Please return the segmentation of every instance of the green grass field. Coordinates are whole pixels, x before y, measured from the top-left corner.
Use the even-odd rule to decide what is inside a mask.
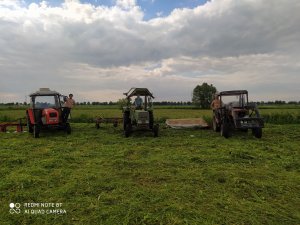
[[[9,133],[0,133],[0,224],[242,224],[279,224],[300,224],[299,204],[300,200],[300,169],[299,164],[300,126],[296,124],[275,125],[267,123],[261,140],[254,138],[251,133],[237,132],[229,139],[225,139],[211,130],[175,130],[166,128],[162,123],[159,138],[153,138],[151,133],[136,132],[130,138],[124,138],[121,127],[114,128],[111,124],[104,125],[98,130],[90,123],[72,123],[72,134],[68,135],[63,132],[42,132],[40,139],[35,139],[28,133],[14,133],[12,127]],[[40,203],[42,202],[61,203],[66,213],[61,215],[43,214],[24,214],[24,203]],[[178,118],[204,116],[210,116],[210,111],[190,110],[157,109],[158,122],[162,118]],[[93,116],[100,115],[105,117],[120,116],[119,110],[109,109],[78,109],[73,111],[73,118],[79,118],[83,115]],[[22,212],[18,214],[10,214],[9,207],[10,202],[21,203]],[[0,115],[18,116],[19,110],[1,110]]]
[[[262,115],[267,123],[278,124],[300,124],[300,105],[291,106],[287,105],[286,107],[280,106],[267,106],[262,107],[260,111]],[[155,109],[155,117],[156,121],[164,123],[166,119],[173,118],[190,118],[203,117],[210,122],[212,114],[212,110],[206,110],[196,109],[191,107],[169,106],[170,107],[162,106],[156,106]],[[72,122],[93,122],[94,118],[99,116],[104,117],[122,117],[122,111],[116,106],[78,106],[72,110]],[[0,107],[0,122],[12,121],[20,118],[25,117],[25,107],[17,108],[19,107]]]

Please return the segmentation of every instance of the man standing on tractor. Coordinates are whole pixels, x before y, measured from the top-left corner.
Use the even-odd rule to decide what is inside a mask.
[[[135,108],[138,109],[142,109],[143,100],[142,99],[139,94],[138,96],[137,94],[137,96],[134,101]]]
[[[221,107],[221,102],[219,98],[218,99],[218,95],[217,93],[214,95],[214,99],[211,104],[211,107],[213,110],[214,111],[219,108]]]
[[[62,116],[63,122],[67,122],[71,109],[74,107],[75,103],[74,99],[73,98],[73,94],[69,94],[69,98],[67,97],[64,98],[64,107],[62,112]]]
[[[221,107],[222,105],[222,104],[217,93],[214,94],[214,99],[211,104],[211,107],[213,111],[213,113],[216,119],[219,118],[217,109]]]

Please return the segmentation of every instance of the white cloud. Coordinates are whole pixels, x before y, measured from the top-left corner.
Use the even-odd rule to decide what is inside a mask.
[[[149,86],[160,100],[190,100],[190,93],[197,84],[204,82],[214,83],[219,90],[247,88],[256,100],[278,99],[296,100],[300,81],[298,74],[299,69],[300,49],[298,44],[300,37],[300,2],[295,0],[287,1],[255,0],[215,0],[193,9],[176,9],[169,16],[143,21],[143,12],[135,0],[117,0],[114,7],[95,6],[78,1],[68,0],[60,6],[52,7],[48,2],[26,6],[23,2],[2,0],[0,4],[0,79],[1,101],[23,101],[23,96],[40,87],[49,86],[53,89],[76,93],[81,100],[117,100],[116,92],[121,94],[132,86]]]
[[[125,9],[129,9],[135,7],[136,5],[136,0],[116,0],[116,5],[120,7]]]

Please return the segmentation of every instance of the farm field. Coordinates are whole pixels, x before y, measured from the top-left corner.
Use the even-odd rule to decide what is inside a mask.
[[[288,123],[291,124],[300,123],[300,105],[294,105],[296,106],[274,107],[275,106],[262,107],[260,111],[266,122],[269,122],[277,124],[284,124]],[[155,119],[160,122],[163,122],[167,119],[180,118],[184,118],[203,117],[210,122],[212,113],[210,110],[195,109],[191,107],[184,107],[176,106],[178,107],[155,106]],[[72,110],[72,122],[93,122],[93,119],[98,116],[105,117],[122,117],[122,113],[118,106],[79,106]],[[15,120],[19,118],[25,117],[25,113],[26,107],[17,108],[11,107],[0,107],[0,122],[11,121]]]
[[[98,131],[92,123],[80,123],[80,119],[89,118],[98,115],[106,117],[121,116],[119,109],[87,109],[78,107],[72,114],[77,123],[72,122],[72,134],[68,135],[63,132],[42,132],[40,139],[35,139],[28,133],[14,133],[12,127],[9,133],[0,133],[0,224],[252,224],[300,224],[299,204],[300,170],[299,164],[300,128],[299,124],[275,124],[267,123],[261,140],[254,138],[251,133],[235,132],[231,138],[225,139],[211,130],[175,130],[167,128],[161,123],[160,136],[154,139],[151,133],[138,132],[127,138],[123,137],[121,126],[115,128],[110,124],[104,124]],[[42,202],[61,203],[66,213],[61,215],[43,214],[24,214],[24,203],[41,203]],[[156,110],[157,121],[162,121],[166,118],[178,118],[203,116],[209,118],[211,111],[205,110],[182,109],[178,110],[162,108]],[[9,205],[12,201],[22,204],[21,214],[9,214]],[[6,115],[17,118],[23,110],[0,110],[0,116]],[[288,113],[297,116],[299,112],[289,109]]]

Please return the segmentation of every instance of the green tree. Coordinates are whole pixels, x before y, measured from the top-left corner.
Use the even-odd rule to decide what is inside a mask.
[[[125,98],[121,98],[123,99],[119,99],[117,102],[118,107],[119,109],[123,109],[123,106],[124,108],[127,104],[127,99]]]
[[[203,83],[202,85],[198,85],[194,88],[193,93],[192,102],[198,107],[205,109],[209,108],[212,101],[213,95],[218,90],[211,84]]]

